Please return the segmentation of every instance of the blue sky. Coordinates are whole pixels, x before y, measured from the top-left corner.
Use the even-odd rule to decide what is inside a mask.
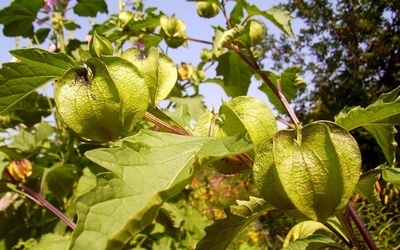
[[[224,19],[222,15],[209,19],[200,18],[196,12],[196,4],[193,2],[188,2],[184,0],[144,0],[145,6],[155,6],[158,10],[162,10],[166,14],[170,16],[174,13],[177,18],[183,20],[186,25],[187,36],[203,40],[210,40],[213,34],[213,30],[211,25],[215,26],[219,25],[224,26]],[[173,59],[176,64],[183,62],[189,62],[195,65],[200,61],[199,57],[201,49],[207,45],[192,42],[188,42],[188,48],[168,49],[168,55]],[[228,99],[221,87],[215,84],[200,84],[200,92],[206,96],[205,103],[210,109],[219,107],[222,99],[226,101]],[[11,58],[9,50],[15,49],[15,38],[6,37],[0,32],[0,63],[8,62]],[[69,13],[67,17],[80,24],[82,28],[74,32],[73,36],[78,39],[83,40],[90,28],[89,19],[71,15],[73,13]],[[249,2],[256,5],[262,10],[266,10],[279,3],[283,0],[249,0]],[[257,89],[259,83],[254,81],[250,87],[249,95],[254,96],[268,103],[266,96]],[[118,0],[107,0],[109,10],[109,14],[118,13]],[[272,24],[264,19],[259,19],[265,22],[269,29],[276,33],[280,33]],[[95,21],[99,24],[109,16],[105,14],[101,14],[96,17]],[[10,0],[0,0],[0,9],[9,5]],[[22,38],[20,40],[21,46],[31,46],[30,42]],[[293,23],[295,34],[299,27],[299,23],[294,20]],[[47,49],[50,42],[45,42],[41,47]],[[71,0],[71,6],[75,5],[76,0]],[[1,30],[4,28],[0,25]]]

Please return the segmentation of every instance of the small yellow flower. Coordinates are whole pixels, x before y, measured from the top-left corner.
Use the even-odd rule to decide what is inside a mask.
[[[248,235],[253,243],[256,243],[254,244],[258,243],[259,239],[260,232],[250,231],[249,230]]]
[[[11,176],[16,179],[24,179],[28,177],[32,174],[32,165],[30,161],[26,159],[22,159],[18,160],[14,160],[9,164],[8,169]]]

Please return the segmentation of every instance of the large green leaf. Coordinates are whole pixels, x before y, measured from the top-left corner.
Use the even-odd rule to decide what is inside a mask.
[[[152,222],[164,202],[187,185],[198,171],[204,166],[215,160],[247,151],[252,144],[244,138],[238,137],[228,137],[221,139],[205,137],[189,137],[143,130],[136,135],[125,139],[116,144],[117,148],[99,149],[90,151],[85,154],[91,160],[111,171],[98,176],[98,183],[95,188],[77,200],[77,204],[79,219],[73,238],[72,249],[119,249],[129,240]]]
[[[217,58],[218,64],[216,69],[217,75],[223,77],[221,85],[219,81],[215,82],[220,84],[224,89],[227,94],[232,97],[246,95],[250,84],[250,79],[253,73],[249,66],[242,60],[238,54],[233,51],[229,51]],[[212,82],[212,80],[209,81]]]
[[[240,231],[246,227],[262,214],[266,211],[272,210],[273,208],[261,198],[254,197],[250,197],[250,201],[237,201],[237,205],[225,209],[226,218],[216,221],[215,224],[205,228],[206,235],[197,245],[197,250],[203,250],[201,249],[210,250],[222,250],[227,249],[230,243]]]
[[[351,130],[362,126],[374,136],[381,148],[390,166],[392,166],[395,161],[395,151],[397,147],[397,143],[394,138],[397,133],[397,131],[394,126],[400,124],[400,96],[399,98],[400,86],[394,90],[379,97],[377,101],[365,108],[359,106],[352,108],[346,108],[339,113],[335,118],[336,122],[348,130]]]
[[[46,83],[57,79],[68,69],[75,64],[73,60],[65,54],[56,54],[40,49],[34,48],[32,49],[21,49],[10,51],[13,56],[20,60],[20,62],[4,63],[0,69],[0,114],[2,112],[14,104]]]
[[[54,234],[47,234],[43,236],[42,237],[37,245],[30,249],[33,250],[51,250],[55,249],[60,250],[67,250],[69,249],[69,245],[71,241],[71,237],[69,236],[65,236]]]
[[[73,7],[74,12],[79,16],[96,17],[96,16],[98,12],[103,13],[108,13],[108,8],[107,3],[103,0],[77,0],[77,4]]]
[[[272,83],[278,88],[278,81],[280,81],[281,91],[289,102],[296,97],[298,91],[305,88],[306,84],[304,80],[298,75],[301,70],[299,66],[294,66],[289,68],[288,68],[280,74],[278,75],[270,71],[266,71],[265,73]],[[283,105],[280,100],[267,84],[263,84],[258,88],[262,91],[267,95],[269,100],[280,114],[286,114],[287,112],[286,108]]]
[[[40,9],[44,7],[44,0],[17,0],[11,2],[11,5],[1,10],[0,11],[0,23],[4,25],[3,34],[6,36],[10,36],[14,37],[18,36],[29,37],[33,37],[34,33],[34,23],[36,19],[38,13]]]

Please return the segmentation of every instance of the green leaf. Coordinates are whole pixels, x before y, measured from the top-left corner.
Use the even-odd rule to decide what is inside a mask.
[[[382,168],[382,176],[384,180],[388,182],[393,184],[399,188],[400,188],[400,168]]]
[[[400,91],[400,86],[394,90],[388,93],[381,95],[377,100],[377,101],[370,105],[365,108],[362,108],[359,106],[352,108],[346,108],[339,113],[339,114],[335,116],[335,122],[348,130],[352,130],[358,127],[364,126],[381,125],[380,123],[387,125],[400,125],[400,120],[399,116],[400,112],[400,97],[398,96]],[[387,124],[388,123],[384,119],[396,117],[391,123]]]
[[[159,52],[157,48],[151,47],[148,51],[146,57],[142,50],[135,48],[129,49],[124,52],[121,57],[129,61],[139,68],[143,75],[146,83],[148,87],[151,101],[151,105],[154,107],[167,97],[170,92],[174,86],[177,80],[177,68],[172,59],[163,53]]]
[[[363,174],[363,175],[357,184],[354,192],[358,194],[363,198],[374,204],[374,205],[378,207],[381,206],[381,201],[378,193],[375,187],[375,183],[380,179],[381,175],[378,173],[373,173],[375,172],[369,173],[368,172]]]
[[[184,98],[176,97],[170,97],[171,102],[177,103],[176,104],[176,108],[178,108],[182,106],[187,106],[188,113],[189,113],[191,118],[195,120],[199,119],[199,117],[205,113],[206,109],[206,108],[203,101],[204,97],[200,95],[196,95],[198,96],[190,97],[182,97]]]
[[[103,13],[108,13],[108,8],[107,3],[103,0],[77,0],[77,4],[73,7],[74,12],[78,15],[81,16],[92,17],[96,17],[96,16],[98,12]]]
[[[165,109],[165,114],[171,118],[174,121],[187,130],[190,129],[191,116],[188,110],[188,105],[182,104],[184,105],[177,105],[176,109],[174,111],[166,110]]]
[[[244,16],[243,9],[243,0],[237,1],[239,0],[237,0],[235,5],[232,10],[230,14],[229,20],[231,24],[231,25],[235,25],[239,24],[241,20]]]
[[[294,226],[289,232],[286,237],[283,245],[284,247],[288,246],[291,242],[296,241],[294,240],[305,238],[313,234],[318,231],[322,230],[325,231],[330,232],[328,228],[326,226],[319,222],[313,221],[303,221]]]
[[[0,173],[3,173],[4,169],[9,165],[9,162],[4,161],[6,158],[6,154],[1,151],[0,152]]]
[[[3,34],[6,36],[18,37],[16,36],[28,37],[32,38],[34,34],[34,24],[38,13],[40,9],[44,7],[44,1],[40,0],[15,0],[17,1],[12,1],[11,5],[1,10],[0,11],[0,23],[4,25]]]
[[[77,30],[75,29],[80,29],[81,27],[80,25],[70,20],[63,20],[63,22],[65,29],[72,31]]]
[[[71,240],[71,238],[67,236],[64,236],[56,234],[46,234],[41,237],[41,238],[38,244],[32,248],[29,249],[34,250],[51,250],[55,249],[60,250],[68,250]]]
[[[98,183],[95,188],[77,200],[77,204],[79,220],[73,236],[72,248],[81,249],[119,249],[134,236],[150,224],[157,215],[159,209],[165,201],[187,185],[202,167],[213,161],[232,155],[240,154],[252,144],[244,138],[229,137],[221,139],[202,137],[189,137],[143,130],[136,135],[126,138],[117,143],[115,148],[98,149],[86,152],[87,158],[113,172],[99,175]]]
[[[33,44],[41,44],[45,41],[49,34],[51,30],[52,29],[46,28],[39,28],[35,33],[33,38],[32,39]]]
[[[32,150],[35,148],[36,144],[35,136],[29,132],[28,132],[25,130],[20,130],[19,134],[13,138],[15,139],[10,143],[9,147],[17,149],[23,152],[27,152]]]
[[[301,71],[300,66],[293,66],[285,70],[285,71],[278,75],[272,72],[268,71],[264,72],[267,76],[276,87],[278,86],[278,82],[280,79],[281,90],[284,95],[289,102],[295,98],[299,90],[305,89],[306,85],[305,81],[298,75]],[[267,95],[269,100],[280,114],[286,114],[287,110],[273,91],[265,84],[263,84],[258,88],[262,91]]]
[[[240,232],[245,228],[263,213],[272,210],[273,208],[261,198],[254,197],[250,197],[250,201],[237,201],[237,205],[225,209],[226,218],[217,221],[212,225],[205,228],[206,235],[197,245],[197,250],[222,250],[227,249],[230,243],[236,236]]]
[[[220,49],[221,49],[226,46],[231,45],[231,44],[234,40],[242,35],[245,31],[245,27],[240,25],[236,25],[234,28],[224,31],[222,35],[219,39],[217,47]]]
[[[65,197],[70,194],[71,190],[73,190],[73,186],[78,177],[77,167],[73,165],[63,165],[57,164],[51,168],[48,172],[45,179],[49,190],[55,195],[55,197],[61,201]]]
[[[265,11],[263,11],[259,10],[257,6],[249,4],[245,4],[245,8],[248,13],[248,17],[251,17],[255,15],[260,15],[264,17],[270,21],[284,33],[290,37],[294,39],[296,39],[296,37],[293,32],[291,26],[291,22],[294,18],[290,16],[290,12],[282,9],[280,8],[272,8]]]
[[[400,97],[398,97],[400,90],[400,86],[394,90],[379,97],[377,101],[365,108],[359,106],[352,108],[344,108],[335,118],[336,122],[348,130],[351,130],[362,126],[374,136],[382,150],[390,166],[394,165],[395,159],[395,151],[397,147],[397,143],[394,138],[397,133],[397,131],[394,126],[396,125],[400,125]]]
[[[346,249],[337,243],[331,238],[325,235],[317,234],[313,235],[311,235],[306,238],[298,239],[292,242],[287,246],[281,249],[284,250],[304,250],[325,249]]]
[[[395,137],[398,131],[397,130],[394,126],[387,126],[383,125],[379,126],[372,125],[370,126],[363,126],[367,131],[373,135],[384,154],[387,161],[390,166],[394,166],[396,161],[396,150],[398,145],[395,139]],[[391,118],[387,120],[389,120],[394,121]],[[399,115],[396,119],[400,117]],[[400,122],[400,118],[399,121],[397,122]]]
[[[10,51],[13,56],[20,60],[20,62],[4,63],[0,69],[0,114],[11,106],[46,83],[58,79],[68,69],[76,63],[71,58],[64,54],[57,54],[34,48],[32,49],[21,49]]]
[[[55,128],[50,125],[46,122],[41,122],[36,129],[35,138],[36,143],[40,143],[47,139],[49,137],[54,133],[55,129]]]
[[[196,136],[210,136],[210,132],[211,122],[214,116],[214,114],[210,111],[207,109],[205,113],[201,116],[200,116],[195,125],[193,130],[193,134]]]
[[[242,60],[238,54],[233,51],[229,51],[217,58],[218,64],[217,69],[216,67],[217,76],[221,76],[223,77],[221,85],[229,96],[234,97],[244,95],[246,95],[251,81],[251,76],[254,74],[247,64]]]

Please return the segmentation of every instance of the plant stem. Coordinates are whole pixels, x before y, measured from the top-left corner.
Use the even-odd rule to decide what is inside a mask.
[[[287,100],[283,93],[277,88],[267,76],[260,68],[257,62],[251,60],[236,46],[234,46],[230,45],[232,46],[227,46],[228,48],[233,50],[234,51],[252,68],[253,68],[256,72],[263,80],[279,99],[284,106],[295,125],[296,127],[301,128],[300,122],[297,117]]]
[[[339,232],[331,225],[327,222],[323,223],[323,224],[337,236],[350,248],[352,248],[353,247],[351,243]]]
[[[369,233],[361,219],[358,215],[353,206],[349,203],[347,204],[349,214],[352,219],[363,237],[363,238],[369,249],[373,250],[377,250],[378,249],[371,237]]]
[[[169,132],[180,135],[189,135],[191,134],[182,128],[176,127],[169,124],[163,121],[152,114],[148,112],[147,111],[144,118],[159,127]]]
[[[361,249],[357,239],[355,236],[354,231],[353,231],[350,219],[347,213],[344,213],[340,211],[336,213],[335,214],[335,215],[339,221],[343,228],[344,232],[349,240],[350,240],[350,244],[353,246],[356,245],[358,249]]]
[[[30,195],[26,195],[26,196],[39,205],[45,207],[55,215],[63,221],[73,230],[74,230],[76,226],[74,222],[69,219],[66,215],[61,212],[45,199],[40,195],[22,183],[13,178],[13,177],[7,170],[3,171],[6,173],[13,183],[23,190]],[[30,196],[34,197],[34,199],[33,200]]]

